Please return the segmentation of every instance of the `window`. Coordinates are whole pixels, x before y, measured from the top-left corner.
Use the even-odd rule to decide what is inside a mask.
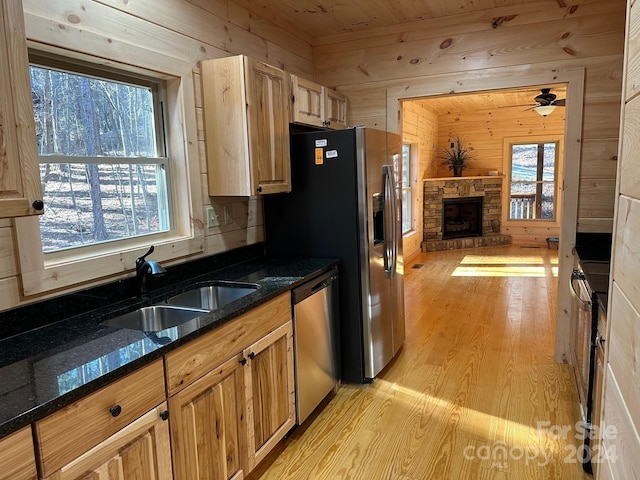
[[[401,173],[402,179],[401,183],[402,197],[402,233],[405,234],[412,230],[412,190],[411,186],[412,172],[412,148],[410,144],[403,144],[402,149],[402,169]]]
[[[510,148],[510,157],[511,161],[510,174],[510,189],[509,220],[539,220],[554,221],[556,217],[557,166],[559,155],[558,142],[541,142],[537,143],[511,143]]]
[[[72,248],[169,231],[171,227],[169,162],[165,152],[162,104],[163,85],[158,81],[101,70],[35,57],[30,67],[30,73],[45,211],[39,220],[43,251],[49,253]]]

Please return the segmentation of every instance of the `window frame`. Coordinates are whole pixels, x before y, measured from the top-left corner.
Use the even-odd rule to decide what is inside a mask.
[[[112,70],[115,76],[120,70],[125,78],[135,76],[153,79],[164,82],[165,89],[163,114],[165,119],[165,133],[170,140],[166,143],[166,155],[171,158],[172,186],[168,194],[173,195],[174,229],[170,231],[79,247],[67,250],[65,255],[43,254],[38,217],[22,217],[14,220],[22,283],[22,296],[27,297],[52,293],[61,289],[69,291],[101,283],[107,278],[132,272],[135,267],[135,259],[146,251],[151,244],[155,245],[154,259],[158,261],[174,260],[202,253],[204,249],[204,232],[202,190],[193,187],[200,185],[200,166],[198,145],[188,138],[198,138],[195,105],[194,74],[192,64],[171,59],[160,53],[144,56],[144,66],[132,66],[126,48],[117,54],[122,58],[107,59],[28,41],[36,56],[53,56],[75,64],[86,65],[90,69],[97,65],[98,70]]]
[[[503,193],[502,224],[508,226],[517,227],[559,227],[561,220],[561,197],[563,164],[564,154],[564,137],[561,135],[555,135],[505,137],[503,143],[503,166],[505,179]],[[554,219],[537,218],[531,219],[511,219],[510,216],[512,172],[512,146],[520,144],[545,144],[549,143],[556,143],[556,155],[554,175]]]
[[[416,231],[416,214],[414,206],[415,204],[416,189],[414,187],[416,174],[417,144],[410,142],[402,142],[402,172],[404,172],[404,150],[406,146],[409,150],[408,155],[409,159],[408,178],[408,186],[404,186],[402,175],[399,183],[400,187],[400,194],[402,199],[404,200],[404,192],[406,191],[410,192],[408,196],[410,200],[409,209],[409,222],[410,226],[406,231],[403,227],[402,234],[403,238],[410,235]],[[402,219],[402,225],[404,225],[404,216]],[[404,201],[403,203],[403,210],[404,208]]]
[[[153,95],[154,117],[154,138],[156,157],[100,157],[61,155],[39,155],[39,164],[55,163],[84,165],[93,164],[148,164],[163,165],[165,172],[165,192],[166,198],[168,229],[156,232],[90,243],[44,252],[45,262],[59,262],[84,252],[88,255],[114,246],[126,244],[131,238],[146,239],[150,242],[161,241],[165,238],[175,236],[176,231],[175,224],[174,193],[175,187],[172,177],[171,158],[167,155],[169,139],[165,126],[170,124],[165,112],[166,94],[165,81],[136,73],[125,72],[109,67],[99,67],[71,59],[66,59],[56,55],[45,55],[37,51],[29,51],[29,66],[57,70],[74,75],[78,75],[150,89]]]

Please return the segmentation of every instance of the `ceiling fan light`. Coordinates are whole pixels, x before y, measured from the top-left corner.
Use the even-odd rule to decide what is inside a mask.
[[[533,108],[539,115],[545,117],[550,114],[556,109],[556,105],[540,105]]]

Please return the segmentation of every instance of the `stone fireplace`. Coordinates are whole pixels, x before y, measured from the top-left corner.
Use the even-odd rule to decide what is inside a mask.
[[[490,176],[482,177],[456,177],[425,179],[424,184],[424,220],[422,250],[424,252],[483,246],[511,244],[511,236],[501,234],[502,200],[502,177]]]

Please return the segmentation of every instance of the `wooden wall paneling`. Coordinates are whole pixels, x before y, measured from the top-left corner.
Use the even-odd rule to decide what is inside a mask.
[[[440,151],[449,145],[452,140],[456,135],[460,135],[464,142],[474,150],[474,157],[469,163],[469,167],[462,172],[464,176],[486,175],[488,171],[493,169],[505,174],[504,159],[504,139],[509,137],[544,136],[564,136],[564,128],[565,118],[564,111],[557,111],[544,119],[532,110],[525,111],[527,107],[519,107],[463,112],[453,112],[438,116],[438,147]],[[438,164],[437,176],[451,176],[451,173],[446,166]],[[423,101],[428,104],[428,100]]]
[[[54,46],[73,52],[78,52],[104,59],[119,61],[125,64],[172,74],[183,74],[191,69],[191,65],[203,55],[201,50],[202,44],[189,38],[135,17],[123,15],[108,7],[91,1],[83,4],[83,8],[79,8],[77,3],[70,0],[43,3],[35,0],[24,0],[26,32],[28,39],[39,43],[38,47],[44,49],[44,45]],[[109,64],[109,60],[103,60],[105,64]],[[219,50],[220,55],[225,53]]]
[[[635,97],[625,105],[624,112],[624,126],[621,156],[624,161],[620,163],[620,183],[619,188],[621,194],[636,198],[640,198],[640,170],[638,167],[638,161],[640,161],[640,98]]]
[[[601,218],[612,219],[614,214],[615,194],[615,179],[581,179],[581,183],[579,189],[579,204],[578,219],[589,218]]]
[[[306,33],[290,26],[283,28],[259,15],[246,9],[235,2],[228,2],[229,20],[243,29],[267,40],[267,62],[292,73],[312,75],[312,65],[310,61],[313,57],[312,40]],[[277,54],[278,49],[288,50],[281,54]],[[209,0],[196,0],[200,3],[205,3]],[[295,57],[300,58],[297,62]]]
[[[640,92],[640,12],[636,5],[632,5],[629,9],[629,26],[627,36],[627,48],[626,71],[625,100],[628,101]]]
[[[9,227],[0,227],[0,279],[10,277],[17,274],[15,253],[13,241],[13,229]]]
[[[628,410],[619,388],[616,376],[609,365],[606,372],[605,397],[603,420],[603,426],[605,430],[612,428],[611,435],[604,442],[612,457],[606,462],[611,468],[614,480],[622,480],[640,478],[640,440],[637,432],[632,425]]]
[[[332,44],[315,48],[317,76],[316,80],[325,85],[347,85],[382,80],[448,73],[558,61],[563,62],[570,58],[594,57],[621,54],[624,35],[624,9],[608,13],[606,22],[598,15],[552,21],[508,29],[494,29],[490,31],[474,32],[451,36],[450,42],[441,38],[416,41],[393,42],[383,46],[337,52]],[[541,27],[545,32],[545,38],[557,38],[556,42],[540,43]]]
[[[204,251],[205,255],[211,255],[224,252],[233,249],[248,245],[250,245],[264,241],[264,230],[262,226],[256,227],[249,227],[245,230],[236,230],[222,234],[218,234],[206,236],[204,240]]]
[[[576,231],[581,232],[611,233],[614,229],[614,222],[613,218],[578,218]]]
[[[269,57],[269,53],[265,39],[236,25],[228,20],[212,14],[201,8],[183,0],[131,0],[125,3],[118,0],[93,0],[105,4],[115,9],[119,9],[133,16],[141,18],[155,24],[164,26],[168,30],[175,31],[229,53],[250,55],[259,60],[276,65],[299,64],[296,60],[289,62],[287,58]],[[283,49],[279,52],[291,56],[291,51],[296,49],[297,42],[289,46],[288,50]],[[309,61],[307,73],[311,72],[311,62]]]
[[[622,87],[622,69],[623,55],[622,51],[617,55],[613,55],[602,58],[595,58],[585,59],[586,74],[586,82],[587,88],[585,92],[585,100],[600,99],[611,97],[619,99],[621,95]]]
[[[414,192],[412,205],[414,221],[412,234],[406,235],[403,239],[403,251],[405,263],[421,252],[421,244],[423,240],[423,179],[427,171],[430,176],[434,166],[434,154],[432,146],[437,135],[437,117],[418,102],[403,102],[402,134],[403,142],[409,143],[418,151],[413,153],[415,157],[414,162],[414,171],[412,177],[412,185]]]
[[[618,141],[616,137],[609,139],[587,139],[582,142],[582,156],[580,164],[580,175],[581,179],[598,178],[616,179],[618,149]],[[573,159],[568,159],[568,161],[576,161]]]
[[[8,310],[20,304],[21,300],[21,286],[18,277],[9,277],[4,279],[0,279],[0,311]]]
[[[635,309],[640,311],[640,244],[638,240],[640,236],[640,200],[620,196],[618,202],[617,224],[615,234],[615,246],[612,256],[613,265],[612,270],[613,280],[630,301]]]
[[[620,107],[621,99],[619,95],[616,97],[604,97],[597,99],[586,99],[584,105],[583,135],[585,139],[617,139],[619,134],[620,116]]]
[[[616,283],[614,283],[611,294],[611,308],[608,316],[612,319],[607,340],[609,344],[609,351],[608,360],[611,368],[616,376],[621,395],[626,404],[636,430],[640,432],[640,396],[638,392],[640,385],[640,345],[630,340],[640,338],[640,315]]]

